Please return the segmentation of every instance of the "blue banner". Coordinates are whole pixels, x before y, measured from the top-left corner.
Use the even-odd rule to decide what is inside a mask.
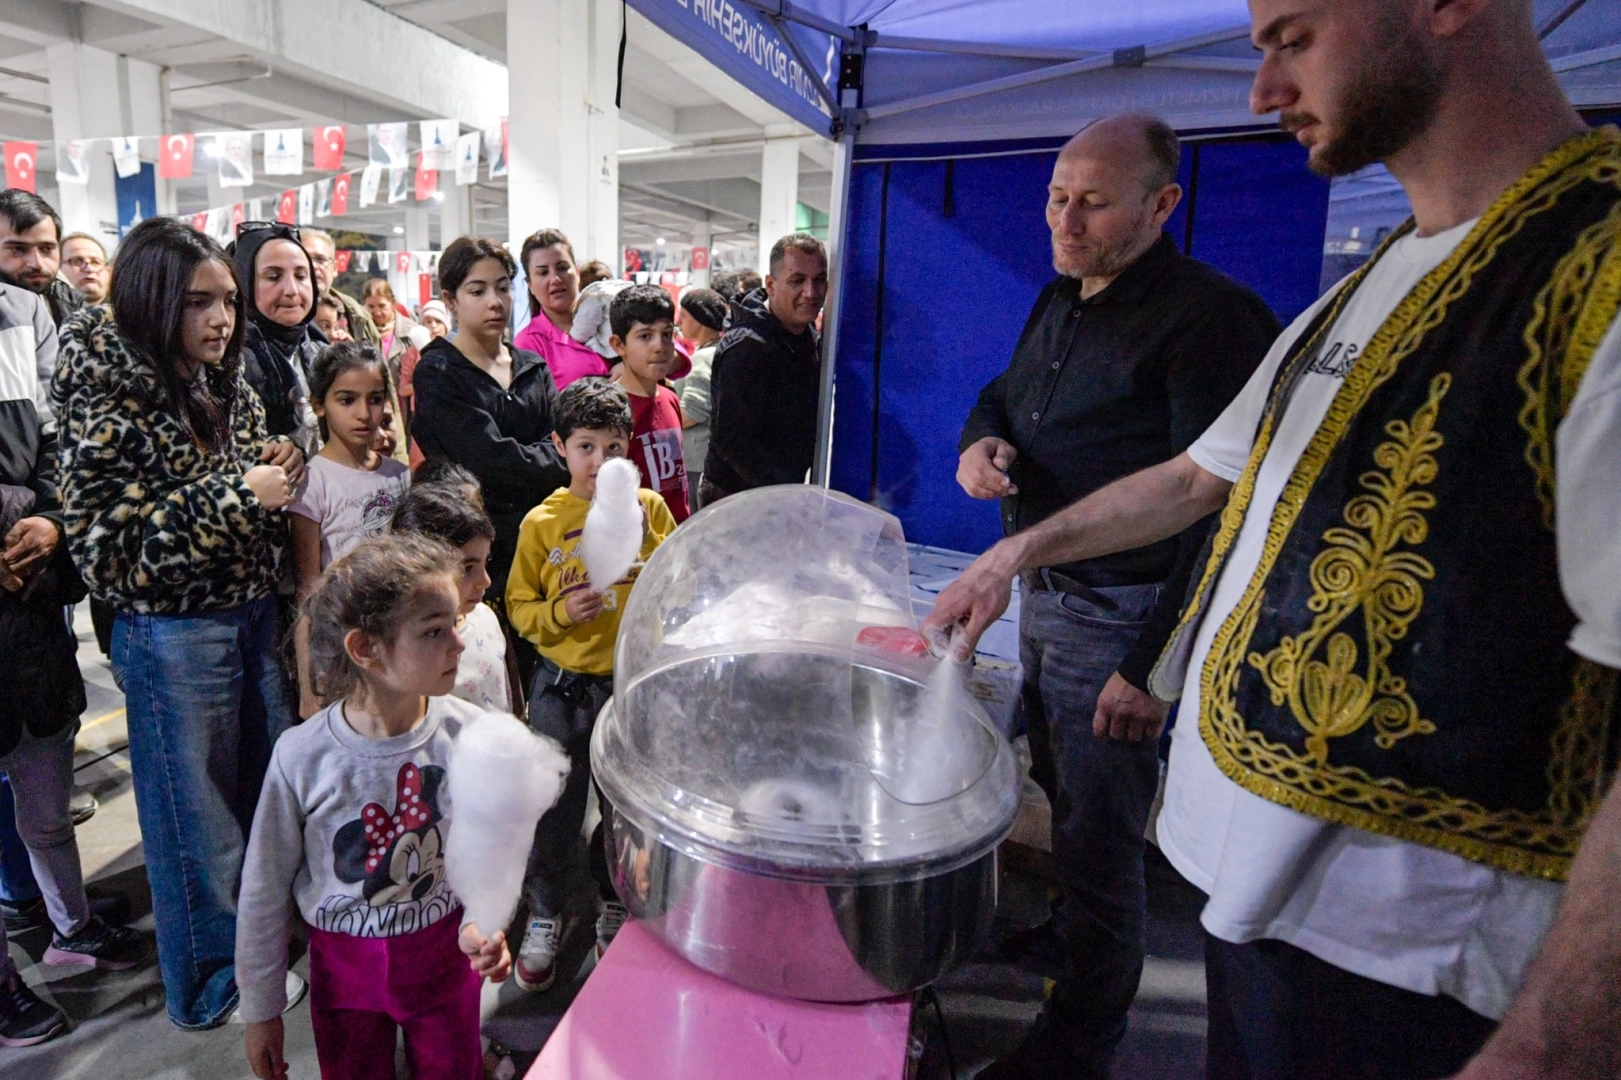
[[[115,186],[120,240],[141,220],[157,215],[155,176],[155,166],[151,163],[142,162],[139,172],[127,177],[115,176]]]
[[[778,31],[763,13],[736,0],[629,0],[630,6],[776,108],[826,137],[831,135],[831,122],[815,84]],[[791,31],[807,59],[819,68],[816,74],[826,82],[837,69],[837,45],[831,36],[795,25]]]

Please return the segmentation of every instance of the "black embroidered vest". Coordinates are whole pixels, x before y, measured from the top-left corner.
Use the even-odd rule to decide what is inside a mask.
[[[1457,249],[1402,300],[1360,354],[1293,472],[1272,515],[1261,561],[1240,601],[1218,629],[1201,674],[1200,730],[1219,767],[1241,787],[1314,816],[1443,849],[1499,868],[1561,880],[1615,769],[1618,733],[1617,672],[1580,659],[1565,646],[1576,620],[1560,591],[1554,529],[1554,432],[1621,300],[1621,133],[1610,127],[1568,141],[1498,198]],[[1252,498],[1257,473],[1298,377],[1367,267],[1301,336],[1282,365],[1249,462],[1220,518],[1205,573],[1155,677],[1158,691],[1181,686],[1178,671]]]

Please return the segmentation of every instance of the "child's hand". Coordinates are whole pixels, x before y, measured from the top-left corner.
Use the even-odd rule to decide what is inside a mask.
[[[485,937],[475,924],[469,923],[461,929],[458,940],[460,948],[469,957],[471,969],[493,983],[501,983],[506,979],[510,970],[510,955],[503,933],[498,933],[489,939]]]
[[[288,1076],[288,1066],[283,1054],[284,1040],[283,1020],[279,1016],[267,1021],[247,1023],[245,1038],[246,1055],[253,1073],[260,1080],[285,1080]]]
[[[570,620],[577,625],[590,622],[600,615],[603,609],[603,593],[581,590],[570,594],[565,601],[565,611]]]

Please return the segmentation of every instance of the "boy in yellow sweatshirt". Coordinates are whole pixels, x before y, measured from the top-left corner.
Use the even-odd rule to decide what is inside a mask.
[[[539,822],[525,877],[528,924],[512,970],[519,985],[528,990],[546,990],[555,978],[557,953],[563,934],[564,879],[583,823],[589,774],[589,741],[596,717],[611,695],[614,649],[621,613],[640,569],[637,565],[608,590],[592,592],[577,548],[595,491],[597,473],[608,458],[627,456],[634,419],[625,390],[598,376],[573,381],[558,397],[553,439],[569,467],[571,482],[529,512],[522,522],[506,590],[506,608],[512,627],[535,646],[542,657],[530,695],[529,722],[533,730],[558,740],[570,756],[571,768],[562,796]],[[599,887],[599,913],[596,926],[598,955],[605,950],[627,915],[613,892],[604,856],[602,823],[590,838],[589,861]],[[644,537],[638,560],[644,562],[677,525],[661,495],[643,488],[637,493],[644,510]]]

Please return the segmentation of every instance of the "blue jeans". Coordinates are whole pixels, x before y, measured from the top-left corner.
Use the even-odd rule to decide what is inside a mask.
[[[236,902],[246,841],[275,738],[289,726],[293,714],[278,654],[275,603],[268,597],[235,608],[190,615],[146,615],[119,611],[114,627],[111,658],[125,692],[134,787],[154,908],[160,964],[171,1021],[183,1029],[205,1029],[225,1022],[238,1002],[234,974]]]
[[[9,903],[31,902],[41,897],[41,891],[32,870],[28,851],[17,828],[14,797],[8,778],[0,773],[0,899]]]
[[[1020,622],[1023,701],[1033,761],[1032,775],[1052,803],[1052,847],[1063,896],[1055,919],[1065,952],[1064,972],[1054,989],[1043,1027],[1055,1052],[1070,1056],[1064,1073],[1078,1077],[1106,1076],[1112,1051],[1125,1034],[1127,1013],[1136,993],[1143,967],[1146,903],[1143,861],[1146,823],[1158,785],[1157,741],[1128,742],[1094,736],[1092,727],[1097,697],[1126,654],[1158,600],[1159,584],[1095,588],[1083,596],[1022,587]]]

